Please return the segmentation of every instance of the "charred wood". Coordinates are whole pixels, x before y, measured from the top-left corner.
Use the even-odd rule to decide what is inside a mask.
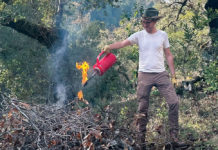
[[[183,81],[182,80],[182,84],[180,86],[176,87],[176,91],[178,95],[183,95],[184,91],[192,92],[201,91],[203,87],[196,87],[196,86],[195,84],[199,82],[204,81],[204,77],[196,76],[193,80]]]

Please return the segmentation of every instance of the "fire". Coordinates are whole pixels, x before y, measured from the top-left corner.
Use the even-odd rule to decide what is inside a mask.
[[[83,98],[83,93],[81,89],[78,93],[78,99],[84,103],[88,105],[90,103],[88,101]]]
[[[82,70],[82,84],[85,84],[88,79],[88,74],[87,73],[89,69],[89,65],[85,60],[82,64],[76,63],[76,68],[80,70]],[[81,89],[78,93],[78,99],[82,101],[87,104],[88,104],[88,101],[84,100],[83,95],[83,93]]]
[[[82,69],[82,84],[85,84],[88,79],[88,75],[87,72],[89,69],[89,65],[85,60],[82,64],[76,63],[76,68],[80,70]]]
[[[83,98],[83,93],[81,89],[78,93],[78,97],[81,101]]]

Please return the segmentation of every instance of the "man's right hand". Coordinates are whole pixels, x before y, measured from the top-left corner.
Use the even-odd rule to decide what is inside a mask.
[[[173,87],[177,87],[178,85],[178,84],[175,74],[174,76],[173,74],[171,80],[173,85],[175,86]]]
[[[108,45],[104,46],[105,47],[101,50],[108,54],[109,52],[110,54],[110,47],[111,46]]]

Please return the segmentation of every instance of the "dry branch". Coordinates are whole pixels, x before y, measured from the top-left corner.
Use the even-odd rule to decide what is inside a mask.
[[[0,138],[0,149],[70,149],[76,150],[83,149],[108,149],[112,148],[121,147],[126,148],[131,146],[125,142],[130,136],[126,129],[122,129],[116,130],[114,128],[115,123],[114,120],[104,119],[104,121],[100,114],[94,115],[90,107],[75,109],[76,105],[79,105],[79,101],[75,100],[64,107],[40,105],[31,105],[20,101],[14,98],[11,98],[5,95],[0,94],[0,102],[1,100],[0,109],[0,132],[1,130]],[[134,141],[129,143],[134,144]]]
[[[187,5],[188,0],[184,0],[183,2],[174,2],[168,5],[168,7],[172,7],[170,6],[177,4],[181,5],[181,6],[178,11],[176,19],[176,22],[179,18],[179,15],[182,13],[183,7]]]
[[[180,19],[179,18],[179,14],[180,15],[184,6],[186,6],[186,5],[188,1],[189,0],[184,0],[181,4],[181,6],[178,12],[176,20]]]

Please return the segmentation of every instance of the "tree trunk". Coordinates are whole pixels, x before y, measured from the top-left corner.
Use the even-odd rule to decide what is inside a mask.
[[[4,20],[6,21],[1,22],[1,25],[9,27],[17,31],[39,41],[40,43],[44,45],[48,48],[50,48],[53,44],[55,41],[59,39],[59,35],[60,29],[52,28],[45,27],[40,25],[34,24],[25,20],[26,19],[22,19],[15,22],[12,18],[8,18]]]
[[[209,23],[210,29],[210,33],[211,33],[214,35],[211,37],[213,42],[215,42],[217,40],[218,36],[218,18],[211,18],[211,16],[207,16],[211,19],[212,19]],[[213,12],[213,13],[217,13],[215,11],[215,9],[218,9],[218,2],[215,0],[208,0],[205,6],[205,8],[210,14],[210,10],[214,11]]]

